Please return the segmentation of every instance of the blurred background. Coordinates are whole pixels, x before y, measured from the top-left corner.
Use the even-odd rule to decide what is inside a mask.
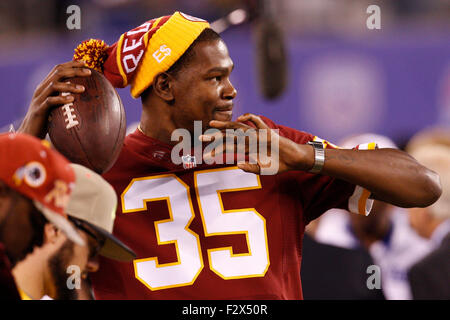
[[[234,11],[237,24],[222,32],[235,64],[232,80],[238,91],[236,102],[235,116],[245,112],[262,114],[281,124],[313,133],[331,141],[337,141],[350,134],[372,132],[387,135],[401,146],[412,134],[425,127],[450,124],[450,0],[398,0],[394,1],[336,0],[167,0],[163,1],[145,0],[8,0],[0,2],[0,100],[0,127],[3,131],[12,122],[18,127],[36,86],[56,64],[71,60],[74,48],[82,41],[91,38],[103,39],[109,44],[116,42],[121,34],[152,18],[172,13],[177,10],[214,22]],[[261,54],[258,32],[266,16],[268,11],[282,34],[286,70],[276,98],[269,99],[264,98],[261,82],[268,80],[272,70],[258,65]],[[126,109],[128,123],[132,124],[140,119],[140,101],[131,98],[128,87],[119,91]],[[81,10],[80,30],[68,30],[66,23],[70,15],[66,11],[70,5],[78,5]],[[381,29],[368,30],[366,22],[371,14],[366,12],[368,6],[374,4],[380,7]]]
[[[333,142],[344,143],[344,138],[364,133],[379,134],[389,143],[385,146],[403,148],[412,136],[424,129],[432,127],[450,128],[450,0],[407,0],[385,1],[369,0],[115,0],[2,0],[0,4],[0,132],[9,130],[11,124],[18,129],[36,87],[56,64],[72,60],[74,48],[82,41],[91,38],[103,39],[108,45],[116,42],[121,34],[153,18],[179,11],[208,20],[221,35],[227,44],[235,66],[231,79],[238,92],[235,102],[234,118],[245,112],[265,115],[280,124],[312,133]],[[408,268],[431,250],[428,243],[411,230],[405,210],[379,205],[374,220],[357,221],[344,213],[324,216],[310,225],[304,241],[302,272],[305,299],[408,299],[412,297],[407,278]],[[141,107],[140,100],[131,98],[128,88],[118,90],[125,108],[128,124],[132,129],[140,119]],[[382,267],[383,291],[368,291],[366,267],[374,263]],[[67,22],[73,12],[66,12],[72,4],[80,8],[80,29],[68,30]],[[381,29],[369,29],[367,22],[375,11],[367,11],[372,4],[379,7]],[[447,132],[430,135],[438,140],[450,136]]]

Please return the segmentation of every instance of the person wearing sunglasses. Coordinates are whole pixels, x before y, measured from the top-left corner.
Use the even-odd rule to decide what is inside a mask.
[[[69,220],[88,246],[81,246],[69,240],[65,234],[52,223],[45,224],[43,245],[35,248],[26,258],[15,266],[12,272],[17,284],[22,299],[56,299],[61,300],[84,299],[93,299],[89,278],[89,273],[98,271],[98,255],[121,261],[132,261],[136,255],[132,250],[111,234],[114,222],[117,200],[114,190],[104,179],[94,172],[80,165],[70,164],[75,173],[75,185],[66,211]]]

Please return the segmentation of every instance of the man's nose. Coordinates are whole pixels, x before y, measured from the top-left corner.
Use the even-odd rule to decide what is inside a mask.
[[[237,91],[233,85],[232,84],[230,80],[228,78],[227,83],[227,85],[224,91],[224,98],[228,100],[232,100],[236,97],[237,93]]]

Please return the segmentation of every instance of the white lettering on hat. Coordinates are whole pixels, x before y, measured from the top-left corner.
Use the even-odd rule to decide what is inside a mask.
[[[144,33],[148,31],[151,25],[151,22],[147,22],[132,30],[127,32],[126,35],[127,36],[136,35],[134,34]]]
[[[171,55],[171,49],[164,44],[165,45],[161,45],[159,49],[156,50],[153,54],[153,56],[158,63],[161,63],[166,57]]]
[[[138,39],[138,41],[135,40],[137,39],[131,39],[131,45],[128,45],[128,40],[130,39],[126,38],[124,39],[123,48],[122,52],[124,53],[130,51],[131,51],[137,48],[142,45],[142,37]]]
[[[74,112],[73,105],[73,103],[69,103],[67,104],[66,104],[61,107],[64,111],[63,114],[65,118],[65,122],[67,122],[66,129],[70,129],[78,125],[79,125],[79,123],[76,119],[76,115],[72,112]],[[60,95],[65,96],[67,96],[71,93],[67,92],[64,92]]]
[[[138,56],[136,57],[132,54],[131,53],[123,57],[123,64],[125,68],[125,70],[127,74],[134,71],[136,69],[139,62],[144,52],[144,50],[141,50]],[[133,63],[131,67],[129,67],[127,62],[131,60],[132,64]]]

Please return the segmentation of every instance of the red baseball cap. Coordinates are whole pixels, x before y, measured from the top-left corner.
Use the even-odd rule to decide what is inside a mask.
[[[17,133],[9,133],[5,134],[0,134],[0,179],[10,187],[33,201],[34,204],[48,220],[63,231],[69,239],[80,245],[86,244],[73,226],[69,221],[65,212],[66,207],[69,201],[71,192],[74,187],[75,179],[75,175],[73,170],[70,165],[69,161],[56,151],[51,149],[48,142],[28,135]]]

